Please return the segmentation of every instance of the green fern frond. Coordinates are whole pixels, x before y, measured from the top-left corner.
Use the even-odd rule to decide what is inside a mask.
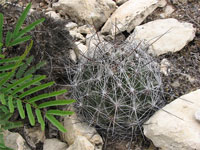
[[[45,19],[43,18],[41,19],[40,19],[29,25],[19,32],[15,38],[18,38],[22,36],[26,33],[35,28],[35,26],[43,22],[44,22]]]
[[[2,93],[0,93],[0,100],[3,105],[6,105],[5,95]]]
[[[8,72],[8,75],[4,78],[0,80],[0,87],[1,89],[2,85],[6,83],[13,75],[13,73],[14,75],[17,68],[18,68],[21,63],[25,58],[31,49],[33,44],[33,41],[31,41],[31,42],[27,48],[26,49],[24,53],[17,62],[15,66],[9,74]]]
[[[55,83],[53,82],[48,82],[50,83],[43,84],[36,87],[32,88],[29,90],[25,92],[20,95],[19,96],[20,99],[31,94],[46,88],[51,86]]]
[[[45,123],[42,116],[40,109],[35,109],[35,111],[39,124],[40,122],[41,128],[44,132],[45,127]]]
[[[35,120],[32,110],[31,105],[27,103],[26,105],[27,115],[28,113],[28,118],[30,122],[30,123],[33,127],[35,124]]]
[[[55,126],[62,132],[66,132],[67,131],[59,121],[58,120],[57,121],[55,117],[49,114],[46,114],[45,117]]]
[[[35,83],[36,83],[46,78],[46,76],[44,75],[42,76],[40,76],[35,79],[25,83],[24,84],[17,88],[13,91],[12,92],[13,95],[19,92],[24,89],[29,87]]]
[[[48,110],[46,114],[55,115],[62,116],[71,115],[75,113],[71,111],[67,111],[55,110]]]
[[[4,89],[4,90],[0,90],[2,93],[8,93],[10,91],[11,92],[10,90],[16,87],[16,86],[19,86],[20,84],[24,83],[24,81],[25,81],[32,78],[33,77],[33,75],[29,75],[22,78],[18,80],[17,80],[8,86],[7,86],[7,88]],[[8,92],[7,92],[8,91]]]
[[[19,61],[20,57],[14,57],[10,58],[2,59],[0,61],[0,64],[5,63],[10,63]]]
[[[34,58],[33,56],[26,58],[33,45],[32,39],[30,43],[26,48],[23,55],[11,58],[7,58],[2,52],[2,47],[5,46],[6,48],[12,46],[17,45],[23,42],[30,40],[31,36],[25,34],[31,30],[37,25],[43,22],[44,20],[43,18],[36,21],[26,27],[22,29],[21,28],[31,7],[31,4],[28,5],[23,12],[17,23],[13,33],[8,31],[5,38],[5,43],[3,43],[3,16],[0,12],[0,149],[4,149],[8,150],[8,148],[4,145],[2,132],[4,130],[21,127],[24,125],[21,121],[17,122],[11,122],[10,119],[13,115],[14,112],[19,112],[20,118],[24,120],[27,116],[31,125],[34,126],[36,122],[40,123],[42,130],[46,129],[45,128],[45,118],[48,120],[62,132],[66,132],[66,129],[64,127],[54,116],[60,116],[71,115],[74,113],[70,111],[63,111],[55,109],[51,109],[51,106],[67,105],[75,102],[75,100],[54,100],[48,101],[49,98],[54,98],[59,95],[63,94],[67,92],[67,90],[61,90],[37,95],[37,93],[40,93],[54,84],[54,82],[43,83],[43,81],[47,77],[43,75],[33,75],[37,70],[46,64],[44,61],[30,67]],[[50,110],[44,111],[42,110],[50,107]]]
[[[21,16],[18,20],[13,34],[13,37],[16,38],[18,33],[19,33],[19,31],[25,20],[31,7],[31,3],[29,4],[28,4],[26,8],[24,10]]]
[[[17,108],[19,112],[21,118],[24,119],[25,119],[25,112],[23,108],[22,101],[21,100],[17,100]]]
[[[14,111],[13,98],[14,97],[10,96],[8,98],[8,105],[10,112],[11,113],[15,112]]]
[[[3,14],[0,13],[0,43],[3,43]],[[1,50],[1,45],[2,46],[1,44],[0,48]],[[0,52],[1,54],[1,51]]]
[[[71,104],[75,102],[75,100],[71,99],[73,100],[57,100],[45,102],[39,105],[38,108],[41,108],[39,109],[48,107],[52,106],[65,105]]]
[[[63,89],[65,90],[55,91],[51,93],[47,93],[36,96],[28,100],[29,103],[36,102],[36,101],[48,98],[53,97],[60,95],[61,95],[67,92],[67,90]]]
[[[21,66],[20,66],[16,74],[16,77],[17,79],[22,77],[23,75],[25,76],[27,75],[24,75],[25,70],[26,71],[28,67],[31,63],[33,60],[33,56],[31,56],[25,59],[27,61]]]

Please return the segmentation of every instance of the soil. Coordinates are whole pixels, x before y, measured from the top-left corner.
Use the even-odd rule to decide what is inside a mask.
[[[168,71],[168,76],[162,74],[162,76],[164,87],[166,102],[169,103],[175,99],[183,95],[196,90],[200,88],[200,29],[200,0],[189,0],[185,3],[178,2],[174,4],[174,0],[168,0],[168,4],[173,6],[175,10],[170,16],[170,18],[175,18],[181,21],[192,23],[197,30],[196,32],[196,36],[193,41],[187,44],[181,51],[174,53],[168,53],[155,58],[159,63],[164,58],[168,60],[172,64],[169,73]],[[132,142],[130,147],[130,141],[116,141],[112,142],[112,140],[107,142],[106,150],[126,150],[129,148],[133,150],[157,150],[150,141],[145,138],[141,136],[142,137],[138,137],[136,141]],[[33,0],[33,4],[36,10],[41,11],[45,11],[53,5],[51,4],[57,1],[52,0],[44,0],[46,1],[38,0]],[[158,8],[151,15],[147,17],[143,23],[146,23],[160,18],[159,14],[163,12],[163,8]],[[29,0],[21,0],[17,3],[21,5],[25,5]],[[39,147],[35,149],[40,149]]]

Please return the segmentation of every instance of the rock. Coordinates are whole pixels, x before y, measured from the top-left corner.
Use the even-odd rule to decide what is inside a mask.
[[[143,22],[146,17],[150,14],[158,7],[162,7],[166,5],[166,1],[164,0],[129,0],[118,8],[111,16],[107,21],[101,30],[102,34],[110,34],[114,36],[115,35],[121,32],[126,31],[131,32],[135,27]]]
[[[114,1],[112,0],[97,0],[99,1],[93,0],[59,0],[58,2],[53,4],[53,8],[56,9],[62,9],[72,20],[81,25],[88,23],[91,25],[94,25],[96,29],[99,29],[106,21],[114,10],[116,9],[116,5]]]
[[[188,2],[188,0],[172,0],[170,1],[174,4],[180,4],[178,3],[183,4],[187,4]]]
[[[77,24],[73,22],[70,22],[65,25],[65,26],[68,31],[73,29],[79,26]]]
[[[87,46],[86,46],[79,42],[75,42],[75,44],[76,44],[78,49],[79,49],[81,53],[82,54],[78,56],[81,57],[83,57],[81,55],[85,55],[88,49]]]
[[[198,121],[200,121],[200,109],[196,111],[195,114],[195,119]]]
[[[94,28],[91,26],[87,25],[83,25],[83,26],[78,27],[77,32],[81,33],[82,34],[91,34],[96,32]]]
[[[173,6],[172,5],[168,5],[164,8],[164,12],[160,14],[161,19],[162,18],[166,18],[170,16],[175,10]]]
[[[51,17],[55,19],[60,19],[62,18],[58,15],[60,14],[58,14],[54,11],[50,11],[44,14],[51,16],[49,17]]]
[[[64,119],[64,125],[65,129],[69,132],[63,133],[61,133],[63,140],[64,141],[65,141],[70,145],[74,143],[78,136],[83,136],[97,149],[101,150],[103,145],[103,141],[99,134],[96,132],[95,128],[89,126],[85,123],[80,122],[75,114],[74,114],[70,116],[65,116]]]
[[[155,146],[160,148],[163,150],[200,150],[200,125],[199,121],[195,119],[195,113],[200,110],[199,109],[200,103],[199,99],[200,95],[200,89],[180,97],[169,104],[167,105],[163,108],[155,113],[148,121],[144,123],[143,128],[144,126],[144,132],[145,136],[152,140]]]
[[[71,30],[69,31],[70,35],[74,38],[72,39],[76,39],[77,41],[81,40],[79,41],[85,41],[85,37],[81,34],[76,31],[78,30]]]
[[[115,0],[115,1],[117,5],[121,5],[129,0]]]
[[[167,59],[163,59],[161,62],[160,68],[160,72],[164,74],[166,76],[168,76],[168,72],[169,73],[171,69],[170,68],[171,64]]]
[[[98,33],[97,34],[93,35],[95,34],[87,34],[86,39],[86,46],[90,49],[94,47],[96,47],[96,45],[98,45],[100,43],[104,42],[104,39],[102,35]]]
[[[58,140],[59,139],[53,138],[55,139],[47,139],[44,141],[43,150],[66,150],[67,148],[67,144]]]
[[[5,130],[3,134],[4,136],[4,141],[6,146],[15,150],[31,150],[27,145],[25,141],[19,133],[9,132],[11,131],[6,130],[6,132]]]
[[[43,143],[45,139],[45,132],[41,130],[41,129],[40,125],[37,126],[36,124],[36,126],[29,128],[25,126],[24,129],[24,135],[27,142],[31,147],[36,148],[36,143],[37,145],[40,141],[41,142]]]
[[[78,59],[76,54],[74,50],[71,49],[69,53],[70,57],[70,59],[74,61],[75,62],[77,62],[77,58]]]
[[[65,150],[96,150],[98,149],[94,149],[96,148],[90,143],[86,137],[81,136],[77,136],[77,137],[72,145],[70,145],[70,147]]]
[[[86,37],[86,45],[88,48],[87,53],[87,57],[93,59],[95,55],[95,51],[98,51],[100,49],[107,49],[111,50],[113,48],[113,44],[110,42],[106,42],[108,41],[104,40],[105,36],[104,36],[99,33],[95,34],[88,34]]]
[[[182,23],[175,19],[171,18],[167,19],[161,19],[150,22],[143,25],[137,26],[131,36],[132,36],[136,39],[140,40],[144,40],[148,42],[150,46],[149,49],[149,53],[151,53],[158,56],[159,55],[164,54],[168,52],[176,52],[181,50],[186,44],[194,39],[196,30],[191,23],[182,22]]]

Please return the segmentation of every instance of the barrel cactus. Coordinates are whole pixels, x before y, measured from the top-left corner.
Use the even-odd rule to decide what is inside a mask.
[[[146,53],[146,48],[145,44],[137,41],[128,42],[128,41],[120,45],[116,46],[112,44],[105,42],[100,43],[88,53],[82,62],[78,63],[73,79],[71,82],[72,95],[77,101],[75,108],[76,113],[85,121],[94,126],[104,135],[113,136],[121,138],[131,138],[141,129],[141,125],[148,119],[157,108],[161,107],[164,103],[162,96],[162,84],[158,65],[152,57]]]

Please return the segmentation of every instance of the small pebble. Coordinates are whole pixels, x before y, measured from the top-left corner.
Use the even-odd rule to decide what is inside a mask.
[[[196,120],[200,122],[200,110],[199,110],[195,112],[195,116],[194,114]]]

